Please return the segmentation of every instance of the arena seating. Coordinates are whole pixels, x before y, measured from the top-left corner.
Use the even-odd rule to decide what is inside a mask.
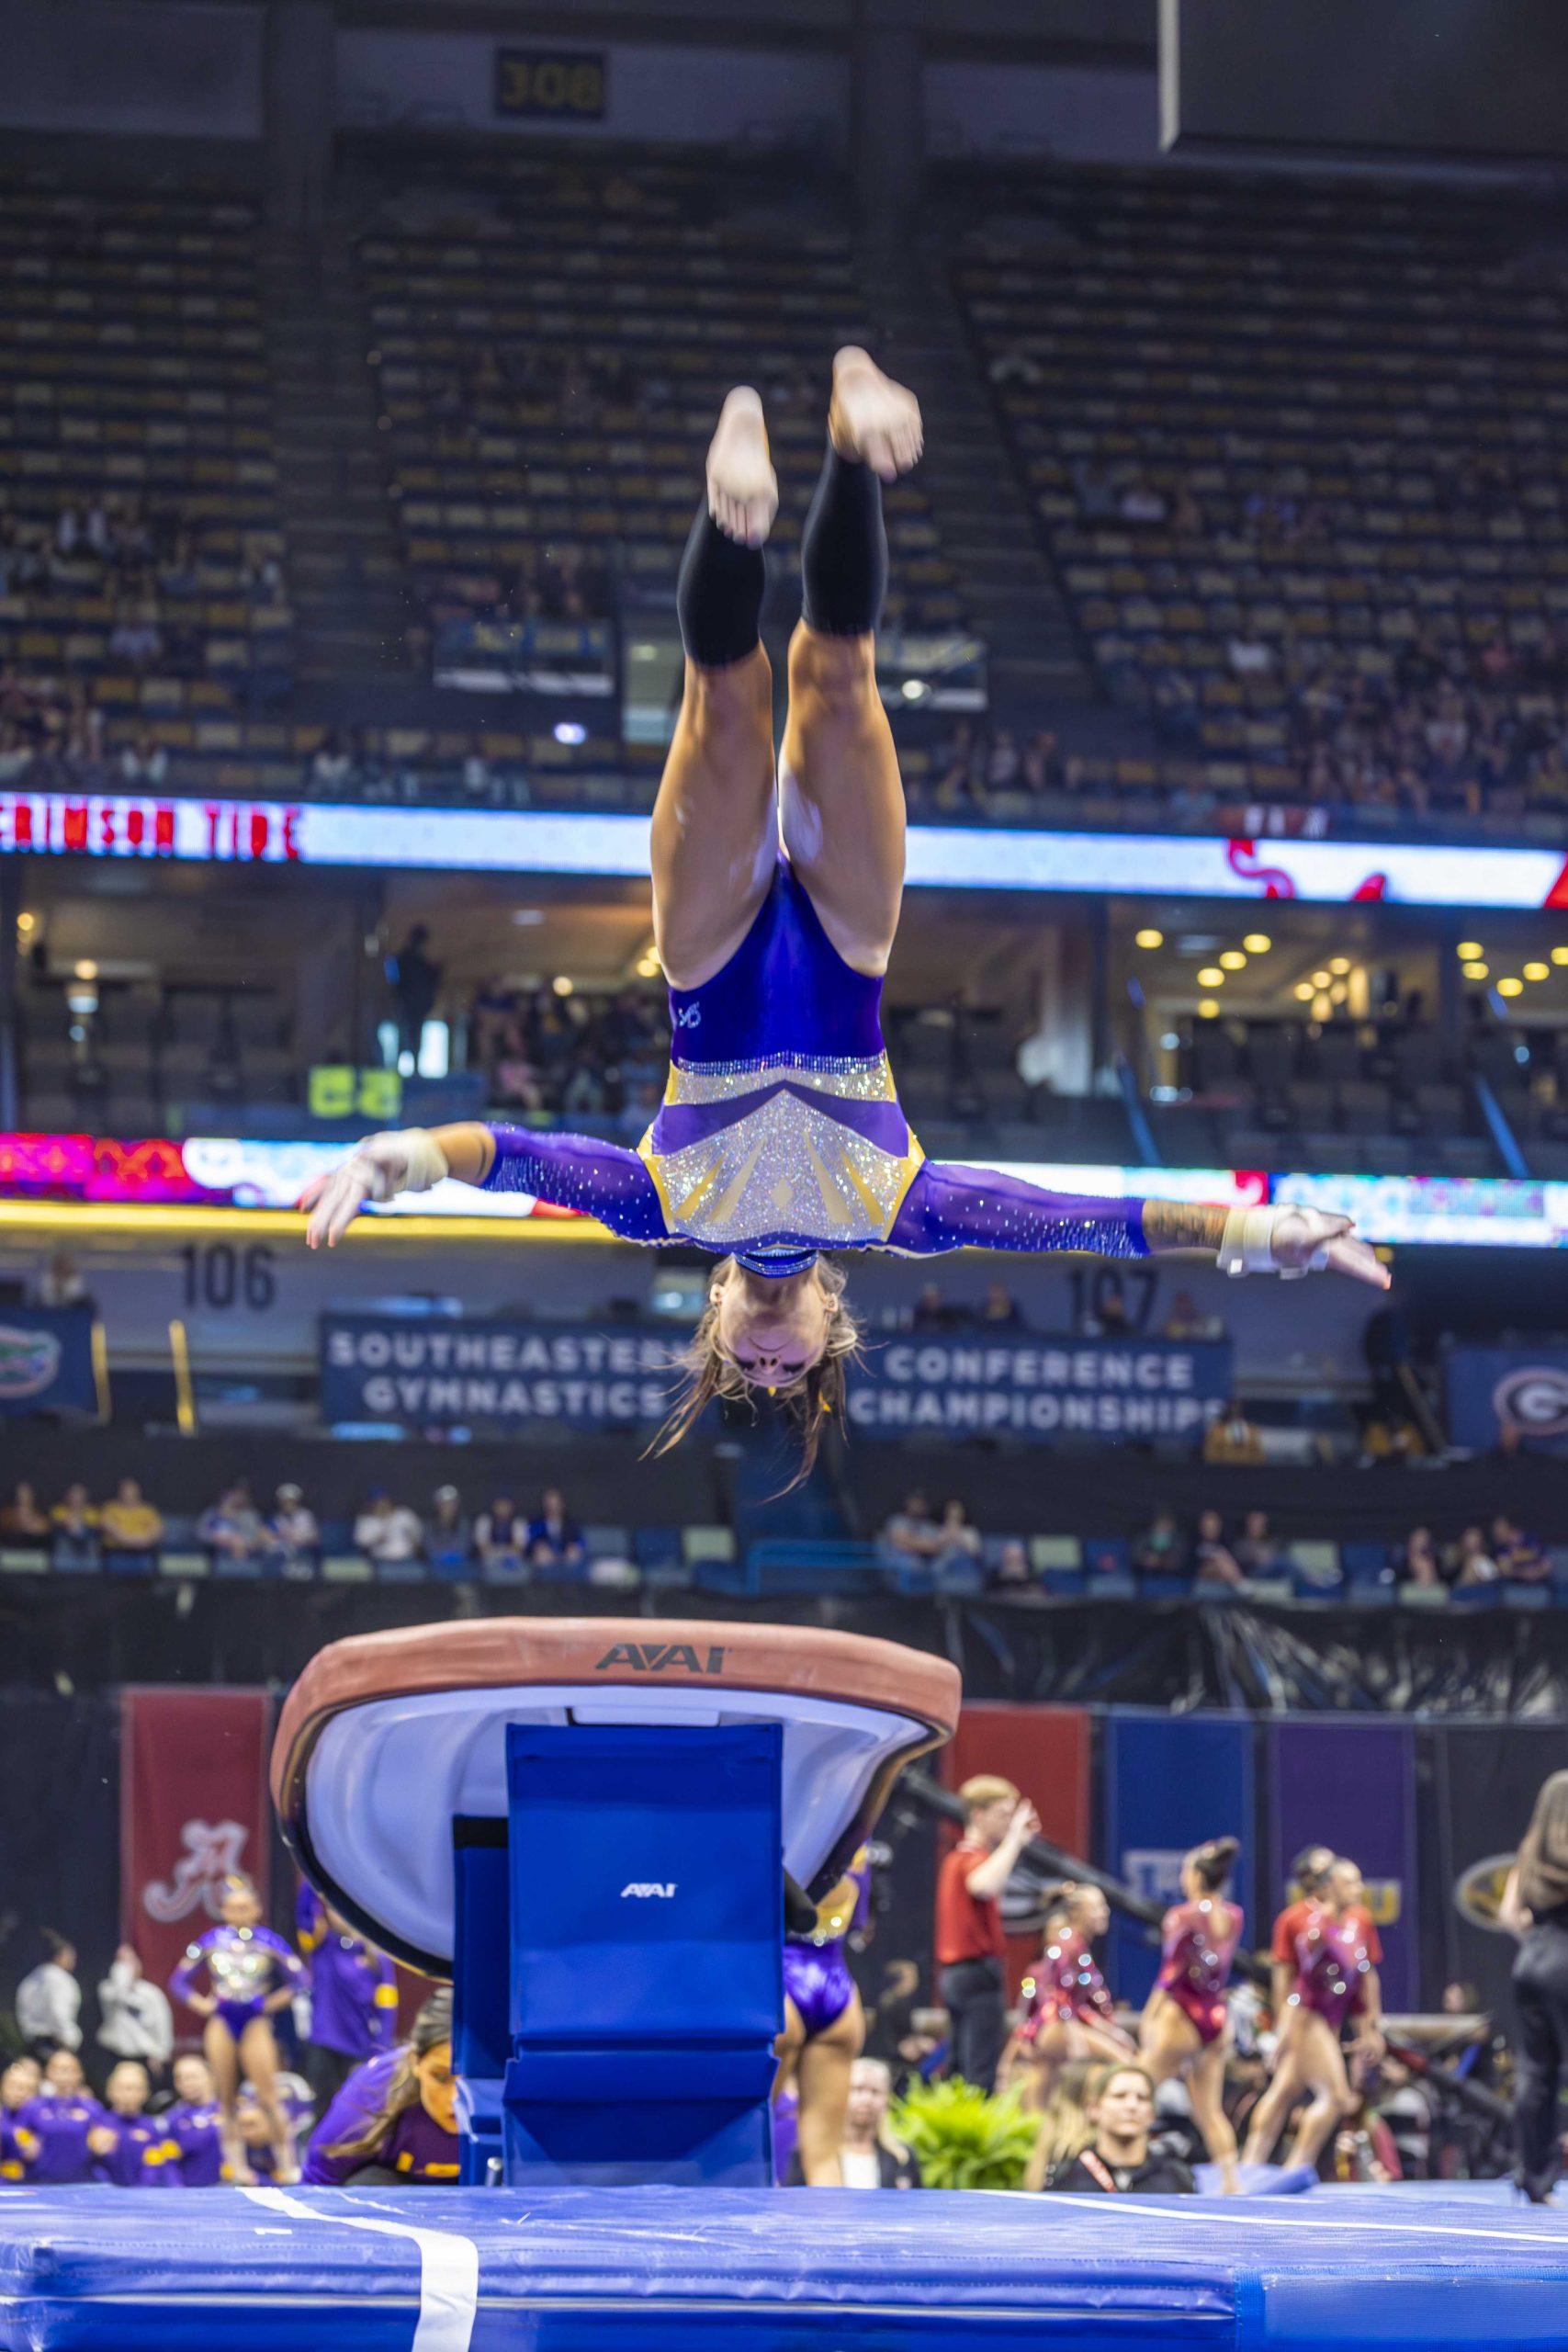
[[[0,272],[6,296],[0,325],[0,676],[13,690],[0,708],[0,752],[38,741],[85,756],[137,743],[147,725],[174,718],[188,724],[288,692],[290,626],[271,431],[257,215],[243,202],[161,193],[98,197],[15,187],[0,189]],[[41,729],[15,701],[18,678],[43,705]]]
[[[1568,537],[1557,422],[1568,408],[1568,322],[1557,265],[1540,243],[1539,220],[1514,199],[1176,174],[1021,174],[983,194],[987,216],[956,261],[957,284],[1043,531],[1108,690],[1183,748],[1243,763],[1247,797],[1472,811],[1483,803],[1559,822],[1568,783],[1561,751]]]
[[[1415,1587],[1397,1578],[1393,1547],[1381,1541],[1337,1539],[1326,1533],[1289,1542],[1271,1573],[1243,1587],[1206,1584],[1196,1592],[1191,1571],[1159,1573],[1134,1569],[1126,1536],[1014,1532],[987,1535],[979,1557],[955,1566],[898,1561],[876,1544],[831,1536],[764,1534],[744,1542],[725,1523],[663,1526],[590,1525],[584,1531],[588,1556],[581,1564],[486,1570],[476,1561],[374,1563],[353,1545],[350,1521],[323,1521],[320,1553],[282,1565],[276,1558],[223,1559],[202,1548],[193,1518],[170,1515],[157,1550],[112,1554],[100,1561],[53,1559],[46,1546],[11,1541],[0,1544],[0,1576],[129,1578],[178,1583],[195,1580],[401,1585],[475,1583],[507,1591],[579,1588],[708,1591],[745,1599],[818,1593],[966,1596],[988,1590],[1022,1600],[1197,1600],[1220,1607],[1248,1601],[1430,1609],[1533,1611],[1568,1605],[1568,1547],[1550,1546],[1551,1578],[1534,1584],[1500,1578],[1472,1586]],[[1028,1578],[1015,1586],[997,1577],[1004,1550],[1022,1544],[1029,1564]]]
[[[828,364],[834,345],[872,334],[845,236],[801,211],[782,172],[717,170],[710,159],[606,161],[513,153],[427,163],[400,157],[397,198],[357,248],[405,552],[434,625],[465,613],[585,626],[646,594],[667,604],[700,486],[700,460],[722,393],[736,380],[756,380],[766,398],[784,502],[773,546],[790,561],[820,461]],[[889,503],[893,574],[888,627],[949,627],[963,617],[959,590],[917,481]]]

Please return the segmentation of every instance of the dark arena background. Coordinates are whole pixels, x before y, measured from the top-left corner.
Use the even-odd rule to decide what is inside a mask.
[[[906,2352],[948,2347],[1568,2346],[1568,16],[1550,0],[0,0],[0,2346],[102,2351]]]

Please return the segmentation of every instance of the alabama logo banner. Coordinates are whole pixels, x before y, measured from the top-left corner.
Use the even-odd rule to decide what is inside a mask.
[[[164,1985],[184,1948],[217,1921],[223,1880],[231,1871],[243,1871],[255,1882],[265,1909],[269,1889],[270,1835],[266,1774],[272,1709],[267,1691],[247,1688],[196,1690],[155,1686],[128,1688],[121,1696],[121,1934],[140,1953],[147,1977]]]

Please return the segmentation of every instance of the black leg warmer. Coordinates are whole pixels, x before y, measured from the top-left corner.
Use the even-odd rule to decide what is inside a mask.
[[[808,628],[823,635],[857,636],[874,632],[879,622],[887,582],[888,559],[880,481],[869,467],[840,456],[829,443],[824,467],[807,517],[802,540],[803,616]]]
[[[765,584],[765,563],[761,548],[749,548],[727,537],[710,514],[705,499],[687,541],[678,577],[677,605],[683,647],[689,659],[703,668],[723,668],[743,660],[760,643],[760,621]]]

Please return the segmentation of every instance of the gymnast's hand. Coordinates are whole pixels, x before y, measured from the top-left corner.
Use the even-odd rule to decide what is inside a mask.
[[[1370,1245],[1355,1237],[1352,1218],[1313,1208],[1279,1204],[1234,1209],[1228,1215],[1217,1258],[1221,1269],[1232,1276],[1271,1271],[1289,1280],[1316,1272],[1334,1271],[1384,1291],[1390,1287],[1391,1276]]]
[[[297,1207],[310,1214],[306,1237],[309,1247],[335,1246],[366,1202],[382,1204],[403,1193],[425,1191],[446,1178],[450,1171],[446,1157],[432,1132],[419,1128],[376,1134],[365,1139],[346,1160],[306,1185]]]

